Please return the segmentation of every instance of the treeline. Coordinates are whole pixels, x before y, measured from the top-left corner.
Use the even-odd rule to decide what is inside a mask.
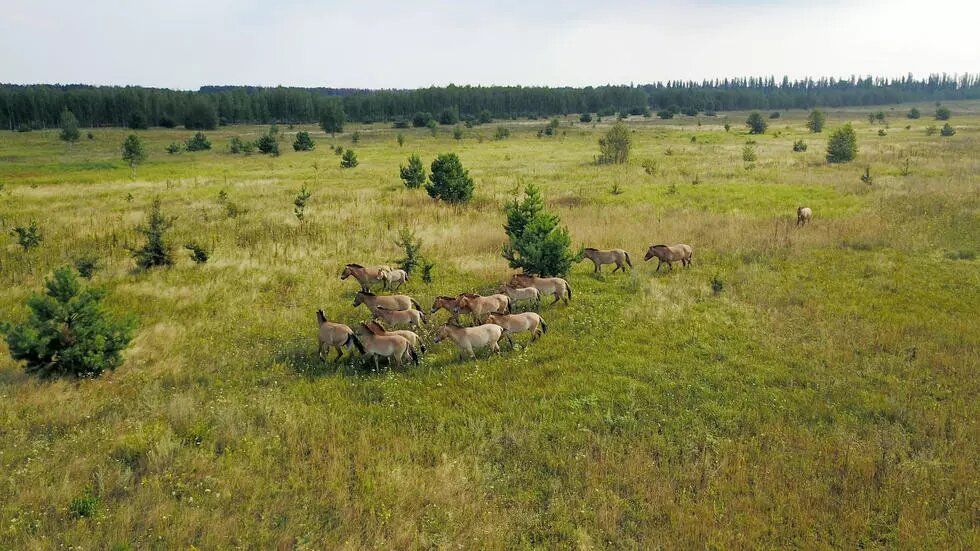
[[[364,90],[360,89],[216,86],[189,91],[136,87],[69,85],[0,85],[0,128],[15,129],[55,127],[63,110],[68,108],[83,126],[171,126],[184,123],[202,111],[213,112],[219,124],[246,123],[316,123],[322,111],[341,105],[347,121],[365,122],[410,120],[416,113],[436,113],[451,109],[463,120],[489,115],[495,118],[540,117],[578,113],[609,115],[619,112],[638,114],[661,110],[684,113],[755,109],[778,109],[875,105],[915,101],[933,101],[980,98],[980,75],[941,75],[916,80],[912,75],[900,78],[801,79],[745,78],[689,82],[671,82],[633,86],[615,85],[592,87],[452,86],[407,90]]]

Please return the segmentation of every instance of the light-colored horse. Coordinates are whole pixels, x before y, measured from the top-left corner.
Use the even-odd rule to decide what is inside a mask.
[[[405,339],[423,355],[426,351],[426,347],[420,336],[414,332],[409,330],[393,330],[389,331],[376,320],[372,320],[364,324],[377,335],[383,335],[388,334],[401,336]]]
[[[456,309],[457,314],[463,311],[469,311],[473,317],[474,322],[478,322],[486,315],[493,312],[508,312],[510,308],[510,298],[505,294],[496,294],[488,296],[483,296],[469,293],[465,293],[458,296]]]
[[[399,269],[383,270],[381,275],[382,275],[384,282],[384,288],[395,290],[403,284],[407,282],[409,278],[408,274],[405,270]]]
[[[663,263],[667,263],[670,270],[672,271],[672,263],[680,260],[683,266],[688,266],[692,263],[693,253],[693,248],[685,244],[680,244],[668,246],[662,245],[652,245],[646,253],[644,260],[647,261],[654,257],[658,258],[657,272]]]
[[[567,305],[572,297],[572,289],[566,280],[558,277],[541,278],[524,274],[514,274],[509,282],[512,287],[523,288],[532,287],[537,289],[541,295],[553,295],[556,299],[551,303],[554,304],[561,300]]]
[[[358,332],[361,337],[365,351],[365,357],[374,357],[375,369],[379,369],[378,356],[389,358],[389,367],[392,361],[400,368],[404,357],[418,364],[418,355],[411,343],[404,337],[397,335],[377,335],[368,325],[361,323]]]
[[[525,312],[511,315],[493,313],[487,316],[487,323],[499,325],[505,329],[508,340],[513,348],[514,344],[511,334],[525,332],[531,332],[531,342],[535,341],[539,336],[547,332],[547,326],[543,319],[539,314],[532,312]]]
[[[486,324],[474,327],[459,327],[448,325],[444,325],[438,328],[435,334],[434,342],[438,343],[447,338],[453,340],[460,352],[460,358],[464,358],[467,353],[471,358],[476,359],[474,349],[489,347],[491,351],[500,354],[499,342],[505,333],[505,328],[495,324]]]
[[[504,284],[500,286],[500,291],[506,294],[511,300],[512,304],[518,301],[522,301],[526,300],[531,302],[532,307],[536,307],[540,302],[540,293],[535,287],[517,288],[508,284]]]
[[[409,310],[393,310],[377,305],[371,308],[372,314],[376,319],[381,319],[390,325],[407,325],[417,329],[427,320],[422,311],[413,309]]]
[[[600,273],[602,264],[614,264],[617,266],[613,270],[613,274],[618,270],[626,271],[626,267],[632,268],[631,261],[628,252],[622,249],[600,250],[593,248],[584,248],[584,257],[592,261],[594,265],[594,273]]]
[[[392,310],[409,310],[413,309],[422,310],[421,306],[413,299],[406,295],[398,295],[380,296],[370,292],[360,291],[355,296],[353,303],[353,307],[364,304],[370,309],[379,306]]]
[[[343,348],[351,349],[355,348],[363,355],[365,351],[362,344],[351,328],[343,324],[327,321],[322,310],[317,310],[316,314],[319,327],[318,339],[319,343],[318,352],[318,356],[323,361],[327,361],[324,352],[326,347],[333,347],[337,350],[337,360],[343,357]]]
[[[351,264],[347,264],[341,274],[340,279],[345,280],[350,277],[354,277],[360,284],[362,291],[369,291],[372,284],[385,283],[383,272],[392,268],[385,266],[379,266],[365,267],[359,264]]]
[[[797,226],[804,226],[812,220],[812,209],[808,207],[799,206],[797,210]]]

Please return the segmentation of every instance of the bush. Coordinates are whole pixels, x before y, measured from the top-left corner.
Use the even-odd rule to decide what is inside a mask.
[[[769,116],[770,119],[779,119],[780,117],[780,113],[777,111],[773,112],[771,112]]]
[[[413,127],[419,128],[423,128],[428,126],[429,122],[433,120],[432,115],[427,112],[418,112],[413,116],[412,123]]]
[[[581,258],[581,251],[577,254],[571,253],[571,241],[567,229],[560,226],[560,220],[558,216],[545,211],[542,198],[536,187],[532,184],[526,187],[524,200],[519,203],[516,198],[505,207],[507,221],[505,228],[509,241],[503,248],[502,255],[512,268],[520,268],[524,273],[543,277],[564,276],[569,272],[573,263]]]
[[[426,262],[421,253],[421,247],[422,243],[420,239],[416,238],[415,233],[407,228],[402,228],[399,232],[399,237],[395,240],[395,244],[403,249],[404,253],[404,257],[396,261],[399,268],[412,275],[418,267],[429,266],[429,270],[431,271],[432,264]]]
[[[113,369],[122,363],[121,353],[130,342],[134,325],[131,319],[114,319],[108,316],[101,304],[105,291],[98,288],[85,289],[70,267],[65,266],[55,270],[51,278],[46,280],[44,294],[34,294],[25,302],[30,311],[27,321],[21,324],[1,323],[0,328],[5,334],[11,357],[24,362],[26,371],[43,377],[61,375],[84,377],[97,376],[107,369]]]
[[[266,154],[270,154],[277,158],[280,154],[278,135],[275,125],[273,125],[266,134],[259,137],[256,141],[256,146],[261,153]]]
[[[184,123],[186,128],[192,130],[212,130],[216,128],[218,123],[218,118],[215,106],[209,101],[198,95],[190,104],[185,114]]]
[[[768,123],[759,112],[752,112],[746,120],[745,124],[749,129],[750,134],[762,134],[768,129]]]
[[[429,196],[454,204],[459,204],[468,201],[472,196],[474,188],[474,182],[462,165],[456,153],[446,153],[438,156],[432,163],[430,169],[429,182],[424,186]]]
[[[411,189],[416,189],[420,187],[424,184],[426,177],[425,170],[420,156],[416,152],[408,158],[408,166],[400,166],[400,176],[403,181],[406,188]]]
[[[438,124],[435,119],[430,119],[426,125],[427,128],[429,129],[432,136],[435,137],[437,136],[438,128]]]
[[[796,140],[793,145],[793,152],[804,152],[807,150],[808,146],[806,142],[802,140]]]
[[[937,130],[937,128],[935,125],[931,125],[925,129],[926,136],[930,136],[936,134]]]
[[[884,129],[879,129],[877,133],[879,137],[883,137],[887,136],[887,131]]]
[[[589,113],[582,113],[579,118],[580,123],[588,123],[592,122],[592,115]]]
[[[100,262],[97,256],[90,254],[82,254],[74,259],[74,267],[83,278],[87,279],[91,279],[100,266]]]
[[[43,240],[43,236],[38,227],[36,220],[32,220],[28,227],[20,226],[15,227],[11,232],[16,238],[18,243],[25,252],[40,245]]]
[[[666,120],[667,119],[671,119],[673,118],[675,114],[673,111],[669,110],[661,110],[656,113],[656,114],[658,118]]]
[[[206,263],[209,259],[209,252],[205,248],[195,241],[185,243],[184,248],[190,251],[190,256],[193,261],[198,264]]]
[[[127,127],[133,130],[146,129],[148,128],[148,122],[143,112],[139,110],[131,112],[131,113],[127,120]]]
[[[321,103],[319,116],[320,126],[325,133],[329,133],[332,137],[337,133],[342,133],[346,119],[346,114],[340,101],[334,98],[327,98]]]
[[[80,137],[79,124],[77,119],[71,111],[66,108],[62,112],[59,119],[59,125],[61,129],[59,136],[60,139],[69,143],[70,144],[78,141]]]
[[[945,123],[939,132],[941,136],[946,137],[953,136],[956,132],[954,128],[948,123]]]
[[[205,134],[201,132],[197,132],[192,138],[186,141],[186,150],[191,152],[198,151],[210,150],[212,146],[208,139],[206,138]]]
[[[725,122],[723,126],[724,130],[727,132],[729,132],[731,128],[731,126],[729,122]]]
[[[857,144],[856,135],[850,123],[848,123],[833,132],[828,142],[826,159],[829,163],[837,163],[848,162],[854,159],[858,151]]]
[[[476,120],[477,124],[486,124],[492,122],[492,115],[489,110],[484,109],[480,111],[478,115]]]
[[[162,115],[157,124],[161,127],[171,129],[177,127],[177,122],[174,118],[169,115],[164,114],[166,115]]]
[[[917,108],[913,107],[908,112],[906,116],[910,119],[919,119],[921,115],[920,111]]]
[[[359,163],[355,151],[351,149],[347,149],[343,154],[341,159],[340,166],[343,168],[352,168],[357,167]]]
[[[498,126],[495,131],[494,135],[494,139],[499,141],[508,138],[510,135],[510,131],[507,127],[503,126]]]
[[[463,128],[458,125],[454,127],[453,132],[453,138],[456,140],[461,140],[464,135]]]
[[[825,125],[826,117],[822,111],[815,109],[808,115],[806,125],[811,133],[821,133]]]
[[[756,161],[757,157],[755,146],[751,143],[747,143],[743,148],[742,153],[742,158],[744,162],[748,162],[750,163]]]
[[[396,136],[396,140],[400,148],[404,145],[405,139],[404,135],[402,133],[398,133]]]
[[[78,518],[88,518],[94,516],[97,511],[99,501],[97,497],[92,493],[91,489],[86,489],[85,493],[80,497],[73,499],[69,506],[69,510],[72,515]]]
[[[351,135],[351,139],[353,144],[358,144],[360,139],[360,135],[359,131],[354,131]]]
[[[136,134],[130,134],[124,142],[122,146],[122,159],[128,163],[131,169],[131,177],[135,179],[136,167],[144,161],[146,157],[143,141]]]
[[[599,139],[600,153],[598,160],[599,164],[622,164],[628,162],[632,140],[628,127],[622,123],[618,123],[608,131],[604,137]]]
[[[182,152],[184,148],[184,145],[177,142],[171,142],[166,148],[167,153],[173,155],[178,154]]]
[[[233,136],[229,143],[229,152],[233,154],[246,153],[252,151],[247,151],[250,147],[253,152],[255,147],[255,142],[249,142],[243,141],[239,136]]]
[[[304,131],[297,132],[297,133],[293,143],[293,147],[294,151],[311,151],[315,149],[316,145],[308,132]]]
[[[697,108],[693,107],[686,107],[681,110],[681,113],[687,116],[691,116],[692,117],[697,116],[698,112],[699,112]]]
[[[442,110],[439,114],[438,120],[439,124],[444,125],[456,125],[459,121],[459,116],[457,108],[453,107],[454,108],[446,108]]]
[[[173,218],[167,218],[162,214],[160,201],[157,197],[152,204],[146,222],[137,227],[136,231],[146,237],[146,243],[140,249],[131,249],[132,255],[136,261],[137,267],[144,270],[159,266],[168,266],[173,264],[170,247],[166,242],[164,235],[173,225]]]
[[[305,207],[312,194],[304,185],[294,200],[294,213],[298,220],[302,222],[305,217]]]
[[[949,120],[951,116],[951,112],[950,109],[944,106],[941,106],[936,109],[935,115],[935,119],[943,121]]]

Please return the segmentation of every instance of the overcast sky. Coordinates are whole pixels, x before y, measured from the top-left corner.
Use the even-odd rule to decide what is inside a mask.
[[[0,15],[0,82],[124,84],[190,89],[209,84],[228,84],[386,88],[407,88],[451,84],[585,85],[767,75],[816,76],[883,75],[980,72],[980,0],[822,0],[705,0],[672,2],[616,0],[490,0],[479,2],[442,0],[402,1],[252,0],[4,0]]]

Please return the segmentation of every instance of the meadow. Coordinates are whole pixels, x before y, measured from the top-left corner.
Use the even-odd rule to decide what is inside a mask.
[[[466,130],[459,141],[446,126],[437,131],[353,124],[334,138],[313,127],[281,125],[283,156],[231,155],[226,146],[232,135],[254,140],[267,126],[229,126],[207,133],[214,150],[168,155],[164,147],[194,134],[184,129],[139,131],[150,155],[133,179],[118,150],[129,130],[97,128],[72,147],[58,140],[56,130],[0,134],[0,320],[25,319],[24,301],[53,269],[86,252],[103,260],[92,284],[106,286],[109,309],[136,314],[139,328],[121,367],[94,380],[40,380],[25,373],[0,343],[0,536],[1,549],[656,548],[752,548],[977,549],[980,545],[978,361],[980,357],[980,102],[950,102],[955,136],[926,135],[934,105],[920,103],[923,119],[905,119],[909,105],[885,106],[886,123],[868,123],[869,108],[830,110],[824,133],[807,133],[804,111],[783,111],[763,136],[749,136],[740,112],[663,120],[630,117],[634,148],[630,165],[596,165],[597,142],[614,120],[586,124],[564,117],[556,136],[536,136],[548,121],[500,121]],[[402,255],[394,241],[402,227],[414,230],[435,267],[431,285],[414,278],[403,290],[427,307],[436,295],[492,291],[512,273],[502,257],[504,206],[527,183],[537,184],[578,245],[630,250],[634,271],[594,276],[587,260],[570,273],[573,302],[540,308],[550,330],[539,342],[475,361],[458,361],[451,343],[432,346],[418,367],[376,372],[358,362],[322,363],[316,358],[316,308],[349,325],[367,318],[367,309],[351,307],[356,283],[338,279],[345,262],[390,263]],[[473,201],[451,207],[401,185],[397,167],[418,151],[425,162],[455,151],[477,183]],[[137,272],[128,250],[154,197],[176,221],[169,237],[180,260],[171,268]],[[667,273],[641,260],[648,245],[661,242],[693,245],[694,266]],[[824,161],[828,133],[853,120],[860,144],[857,161],[835,166]],[[39,248],[23,253],[9,232],[35,219],[45,237]],[[214,249],[209,263],[196,265],[180,246],[193,238]],[[309,130],[319,146],[312,152],[292,152],[292,135]],[[356,149],[360,166],[343,170],[331,144]],[[303,222],[293,214],[293,199],[304,184],[312,193]],[[798,205],[814,209],[812,225],[795,228]],[[747,140],[755,141],[756,162],[742,160]],[[511,129],[508,139],[492,140],[497,125]],[[809,143],[805,153],[791,151],[798,138]],[[78,515],[79,498],[92,506]]]

